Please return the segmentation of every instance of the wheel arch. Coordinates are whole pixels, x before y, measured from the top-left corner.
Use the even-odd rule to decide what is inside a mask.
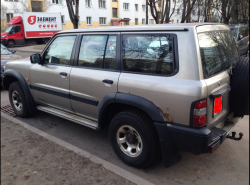
[[[98,115],[98,124],[99,130],[108,126],[112,118],[118,113],[125,110],[131,109],[135,109],[139,110],[143,112],[150,117],[152,121],[162,122],[166,122],[166,121],[160,110],[156,106],[155,104],[148,100],[139,96],[123,93],[111,93],[107,95],[106,95],[102,101],[99,106]]]
[[[25,95],[30,113],[34,113],[34,112],[36,109],[36,104],[31,93],[27,83],[26,82],[23,76],[18,72],[14,70],[10,69],[6,71],[5,70],[3,77],[3,88],[8,91],[10,86],[13,82],[17,82],[18,81],[20,83]]]

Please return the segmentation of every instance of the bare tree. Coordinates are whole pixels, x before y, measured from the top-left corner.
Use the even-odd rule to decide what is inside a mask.
[[[78,29],[79,15],[79,0],[66,0],[68,10],[70,19],[74,27],[74,29]],[[74,1],[76,5],[75,6],[75,10],[74,12],[73,5]]]
[[[176,5],[176,0],[174,0],[174,8],[173,8],[171,13],[171,2],[173,1],[169,0],[162,0],[162,8],[161,10],[162,14],[161,19],[161,23],[165,22],[168,23],[169,23],[170,19],[175,11]]]
[[[191,16],[192,11],[195,6],[197,0],[183,0],[182,3],[182,14],[181,23],[188,22],[190,22]]]
[[[3,5],[1,5],[1,19],[2,17],[1,21],[3,18],[6,18],[7,7]]]

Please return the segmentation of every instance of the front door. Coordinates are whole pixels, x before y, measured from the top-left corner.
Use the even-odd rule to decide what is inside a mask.
[[[120,73],[118,69],[119,58],[117,58],[117,51],[119,51],[119,46],[117,43],[119,39],[119,33],[114,33],[110,34],[86,34],[82,35],[80,48],[79,53],[77,56],[78,58],[77,66],[74,66],[71,71],[70,82],[70,92],[71,104],[73,111],[93,120],[96,120],[98,116],[98,109],[101,102],[105,96],[111,93],[116,93],[118,86],[118,80]]]
[[[67,35],[63,36],[59,36],[54,39],[42,54],[43,65],[35,64],[31,67],[31,86],[33,96],[36,102],[43,103],[50,105],[56,106],[56,107],[64,109],[69,110],[71,109],[69,97],[69,90],[70,74],[72,67],[72,56],[74,44],[76,39],[76,35]]]

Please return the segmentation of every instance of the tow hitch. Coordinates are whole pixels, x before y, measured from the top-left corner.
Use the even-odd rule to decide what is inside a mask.
[[[244,134],[240,132],[239,135],[239,137],[237,138],[235,137],[236,133],[237,132],[232,132],[232,136],[228,135],[229,136],[225,137],[233,140],[241,140],[243,135]]]

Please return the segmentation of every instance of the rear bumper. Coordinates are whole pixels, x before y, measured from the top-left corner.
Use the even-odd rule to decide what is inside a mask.
[[[209,129],[205,127],[199,128],[186,127],[170,124],[166,124],[154,122],[154,123],[158,133],[161,145],[164,161],[165,167],[171,166],[174,162],[169,161],[169,154],[173,154],[177,151],[183,151],[198,154],[208,153],[209,148],[215,144],[218,146],[218,141],[221,145],[225,139],[231,129],[222,129],[215,127]],[[230,121],[232,128],[242,117],[233,117]]]

